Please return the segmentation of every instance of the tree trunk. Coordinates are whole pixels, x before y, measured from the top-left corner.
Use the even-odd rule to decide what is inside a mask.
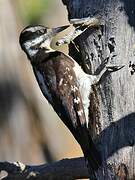
[[[98,172],[99,174],[100,180],[105,179],[112,179],[117,176],[119,180],[135,179],[135,151],[134,147],[135,137],[135,80],[134,69],[131,76],[131,70],[129,67],[129,61],[133,64],[135,53],[135,5],[134,0],[73,0],[63,0],[63,2],[67,7],[70,20],[71,18],[96,17],[100,19],[101,25],[99,28],[93,29],[88,29],[85,33],[75,40],[75,42],[79,47],[79,54],[74,52],[73,45],[70,49],[70,54],[82,67],[85,72],[90,74],[97,73],[98,69],[109,56],[113,54],[110,64],[113,65],[125,65],[125,67],[121,70],[111,74],[99,86],[93,87],[93,92],[90,96],[90,119],[89,117],[90,125],[90,129],[92,132],[95,142],[97,142],[97,147],[100,151],[102,156],[104,167]],[[103,169],[106,170],[106,177],[101,176]]]

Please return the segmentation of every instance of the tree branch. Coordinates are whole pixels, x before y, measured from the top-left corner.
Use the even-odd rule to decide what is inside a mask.
[[[37,166],[33,166],[25,165],[19,162],[14,163],[6,162],[0,162],[0,171],[5,171],[9,174],[7,176],[2,179],[5,180],[11,180],[9,179],[19,180],[30,179],[28,180],[35,179],[39,180],[42,179],[48,179],[46,180],[52,179],[56,179],[54,180],[60,179],[64,179],[62,180],[69,179],[67,180],[74,179],[78,179],[87,178],[89,177],[86,165],[85,166],[85,161],[83,157],[79,157],[81,158],[65,159],[61,160],[57,162],[50,164],[45,164]]]
[[[64,180],[89,178],[88,170],[87,169],[84,158],[82,157],[78,157],[80,158],[65,159],[49,164],[38,165],[32,166],[34,165],[25,165],[21,163],[17,162],[16,163],[4,162],[0,162],[0,171],[5,171],[9,174],[8,175],[7,177],[3,178],[3,180],[8,180],[12,179],[17,180],[23,180],[27,178],[27,179],[32,180],[30,179],[35,179],[39,180],[44,178],[45,179],[50,180],[48,179],[53,179],[57,180],[62,179]],[[135,117],[135,113],[132,113],[119,120],[115,123],[113,123],[108,127],[100,134],[96,145],[99,146],[102,151],[102,153],[105,153],[105,146],[112,147],[114,148],[109,148],[108,154],[107,154],[106,158],[108,158],[114,154],[115,152],[124,147],[129,146],[133,146],[135,142],[135,121],[133,120]],[[104,179],[111,180],[116,175],[114,171],[109,166],[106,166],[105,161],[106,163],[106,159],[104,159],[104,161],[103,166],[99,169],[97,173],[99,175],[100,173],[100,180],[102,175]],[[121,131],[119,131],[119,125],[120,127],[122,123],[126,126],[123,126],[122,130],[124,132],[124,136],[121,135]],[[113,140],[110,136],[107,135],[113,130],[114,132],[114,136]],[[102,144],[98,143],[104,137],[106,137],[106,141]],[[119,137],[119,144],[114,140]],[[103,168],[105,172],[106,170],[105,176],[102,172]],[[126,130],[128,129],[129,131]]]
[[[16,163],[4,162],[0,162],[0,171],[5,171],[9,174],[8,175],[7,177],[3,178],[3,180],[8,180],[12,179],[17,180],[31,179],[35,179],[39,180],[44,178],[45,179],[56,179],[54,180],[61,179],[69,179],[67,180],[74,179],[79,179],[88,178],[89,176],[85,162],[84,157],[79,158],[65,159],[55,162],[51,164],[35,165],[36,166],[30,165],[25,165],[21,163],[17,162]],[[104,137],[106,137],[106,141],[104,143],[100,144],[100,143],[96,145],[101,147],[100,148],[103,152],[101,153],[105,153],[105,146],[114,147],[109,149],[107,156],[108,159],[111,156],[117,151],[123,147],[129,146],[133,146],[135,142],[135,129],[134,131],[135,124],[135,120],[131,120],[135,118],[135,113],[132,113],[117,121],[117,122],[112,124],[103,131],[100,135],[97,141],[100,142],[100,140]],[[104,177],[104,179],[111,180],[112,178],[113,177],[108,177],[109,174],[114,177],[115,175],[112,169],[109,169],[109,165],[107,168],[105,165],[106,158],[104,161],[102,168],[96,173],[100,174],[100,179],[102,175],[102,170],[105,169],[107,177]],[[124,136],[121,135],[121,131],[118,130],[121,125],[121,123],[125,125],[124,127],[123,125],[122,131],[124,132]],[[113,140],[110,136],[108,136],[112,130],[112,128],[114,132],[114,136]],[[117,144],[116,140],[115,142],[116,137],[118,137],[121,143]],[[127,131],[127,127],[128,129],[130,131]]]

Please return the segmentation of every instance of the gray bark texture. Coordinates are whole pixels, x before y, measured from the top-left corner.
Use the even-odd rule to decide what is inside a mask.
[[[75,52],[74,46],[70,46],[70,54],[82,67],[84,71],[90,74],[97,73],[99,68],[103,65],[105,60],[113,53],[113,57],[111,60],[110,65],[126,65],[123,69],[108,76],[99,86],[93,87],[93,92],[90,96],[90,100],[91,104],[89,109],[90,113],[89,122],[90,120],[90,129],[93,135],[93,138],[97,144],[97,147],[101,153],[103,161],[103,166],[97,173],[99,180],[106,179],[104,180],[115,179],[125,180],[128,179],[135,179],[135,149],[134,145],[135,141],[135,74],[131,75],[131,70],[128,63],[134,64],[135,60],[135,4],[134,0],[63,0],[64,5],[66,5],[68,10],[68,16],[69,20],[74,18],[93,17],[100,19],[101,25],[99,28],[90,28],[82,35],[74,40],[79,49],[79,53]],[[104,172],[107,176],[101,176]]]

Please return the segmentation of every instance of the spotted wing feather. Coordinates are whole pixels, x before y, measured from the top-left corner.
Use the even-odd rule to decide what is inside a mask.
[[[80,145],[86,158],[91,166],[92,169],[97,169],[99,166],[101,160],[95,147],[88,130],[86,126],[86,120],[84,111],[81,97],[79,89],[79,85],[76,78],[75,72],[73,71],[74,63],[73,61],[70,61],[68,57],[61,53],[57,53],[55,52],[53,56],[49,59],[44,62],[44,61],[38,65],[34,66],[34,71],[40,88],[44,95],[51,104],[56,112],[62,120],[72,133]]]

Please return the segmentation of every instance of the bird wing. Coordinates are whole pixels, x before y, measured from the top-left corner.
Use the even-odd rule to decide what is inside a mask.
[[[59,57],[55,57],[55,61],[52,57],[52,59],[42,63],[42,64],[33,67],[34,71],[36,77],[41,90],[44,95],[49,102],[53,107],[56,112],[64,122],[64,123],[70,120],[70,124],[71,126],[71,122],[73,127],[82,126],[80,125],[85,126],[86,124],[86,120],[81,97],[77,81],[75,74],[73,70],[73,64],[67,59],[69,58],[65,56]]]
[[[74,64],[70,59],[69,61],[69,57],[65,56],[60,54],[54,57],[52,57],[47,61],[40,63],[37,67],[37,64],[34,68],[34,72],[41,90],[46,98],[50,103],[56,112],[64,123],[72,133],[80,145],[83,151],[85,157],[88,161],[89,162],[89,166],[93,169],[97,169],[101,163],[101,161],[99,153],[96,149],[88,130],[86,126],[86,120],[82,102],[82,99],[80,94],[79,87],[75,73],[73,69]]]

